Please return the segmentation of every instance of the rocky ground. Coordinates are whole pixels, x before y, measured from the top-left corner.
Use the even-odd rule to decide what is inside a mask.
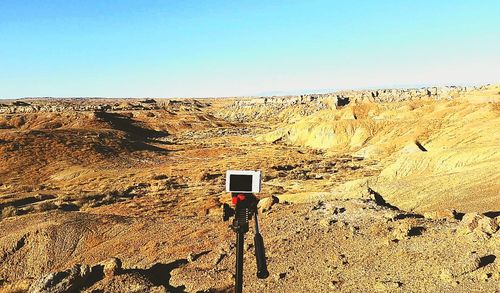
[[[224,172],[228,169],[260,169],[263,173],[261,217],[270,277],[264,280],[257,279],[251,229],[245,249],[245,292],[356,292],[365,291],[396,292],[500,292],[500,174],[500,118],[500,86],[486,86],[474,88],[431,88],[408,90],[348,91],[324,95],[237,99],[164,100],[140,99],[126,100],[100,99],[31,99],[1,102],[0,111],[0,292],[218,292],[231,291],[234,280],[234,234],[221,219],[220,205],[231,200],[224,191]]]

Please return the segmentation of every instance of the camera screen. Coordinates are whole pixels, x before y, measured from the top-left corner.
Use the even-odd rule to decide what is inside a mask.
[[[252,180],[253,176],[251,175],[230,175],[230,190],[233,191],[246,191],[251,192],[252,190]]]

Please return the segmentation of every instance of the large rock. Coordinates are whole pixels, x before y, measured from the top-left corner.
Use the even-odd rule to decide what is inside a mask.
[[[116,292],[139,293],[147,292],[156,293],[167,293],[165,287],[161,286],[157,286],[152,283],[144,274],[136,272],[127,272],[122,274],[115,276],[111,278],[105,278],[97,282],[90,287],[86,288],[84,292]]]
[[[465,235],[473,233],[477,234],[481,236],[489,237],[490,236],[497,231],[499,227],[497,221],[484,215],[475,212],[473,213],[466,213],[463,217],[457,230],[458,235]]]
[[[436,220],[441,219],[455,219],[456,213],[454,210],[446,209],[444,210],[432,211],[428,212],[424,212],[423,215],[425,218],[430,219]]]
[[[455,263],[453,267],[449,268],[449,272],[454,276],[459,276],[472,272],[476,270],[480,267],[481,263],[481,259],[480,255],[474,252],[473,252],[468,255],[464,255],[460,260],[460,261]]]
[[[91,268],[87,265],[83,265],[77,264],[67,270],[63,271],[50,273],[47,275],[39,279],[34,281],[30,287],[29,292],[38,293],[55,293],[72,292],[76,292],[80,291],[83,287],[85,283],[87,278],[91,275]]]
[[[395,227],[392,233],[389,238],[393,241],[399,241],[413,237],[422,235],[425,230],[425,228],[411,223],[401,223]]]
[[[118,258],[114,258],[114,257],[107,260],[102,263],[104,275],[107,277],[112,277],[121,273],[122,269],[122,263],[120,259]]]
[[[279,202],[279,198],[275,196],[270,196],[272,197],[267,197],[259,200],[257,207],[260,213],[264,212],[270,210],[273,205]]]

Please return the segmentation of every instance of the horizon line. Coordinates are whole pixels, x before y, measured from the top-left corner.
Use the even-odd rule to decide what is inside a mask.
[[[449,83],[433,83],[397,84],[391,85],[369,86],[345,87],[311,89],[285,90],[277,90],[265,91],[258,93],[246,95],[210,96],[131,96],[127,97],[99,96],[35,96],[13,97],[0,97],[0,100],[18,100],[41,99],[126,99],[213,99],[236,98],[249,98],[272,97],[282,97],[304,95],[331,94],[342,91],[366,91],[396,89],[412,89],[433,88],[456,87],[471,87],[488,86],[496,84],[500,84],[500,81],[489,81],[491,82]]]

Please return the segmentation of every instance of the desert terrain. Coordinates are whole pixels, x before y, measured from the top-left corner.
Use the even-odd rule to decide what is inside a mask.
[[[252,227],[246,238],[244,292],[500,292],[500,84],[472,87],[443,87],[341,91],[327,94],[275,97],[184,99],[109,99],[103,98],[2,100],[0,106],[0,292],[232,292],[234,284],[235,237],[227,222],[222,221],[220,206],[232,200],[225,191],[225,171],[229,169],[262,170],[263,176],[260,210],[261,232],[264,238],[270,276],[265,280],[256,279]]]

